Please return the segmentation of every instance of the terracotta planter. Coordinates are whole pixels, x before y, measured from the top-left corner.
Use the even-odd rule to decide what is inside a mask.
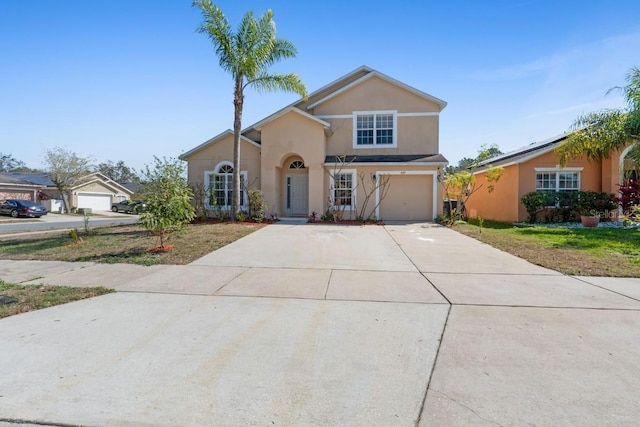
[[[581,221],[583,226],[586,227],[597,227],[599,223],[600,219],[598,215],[593,215],[585,216],[581,215]]]

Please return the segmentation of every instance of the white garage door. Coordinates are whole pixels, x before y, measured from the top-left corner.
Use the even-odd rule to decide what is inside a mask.
[[[109,211],[111,208],[111,194],[98,194],[78,193],[77,200],[78,198],[78,208],[90,208],[94,211]]]
[[[379,207],[380,219],[386,220],[433,221],[433,176],[429,175],[389,175],[389,189],[387,195],[381,202]]]

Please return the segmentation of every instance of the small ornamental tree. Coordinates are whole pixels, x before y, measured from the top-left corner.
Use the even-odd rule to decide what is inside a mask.
[[[457,219],[467,220],[466,204],[471,196],[477,191],[481,189],[483,185],[476,186],[476,176],[467,170],[463,170],[453,173],[445,173],[444,179],[442,184],[444,190],[445,196],[449,202],[450,214],[449,221]],[[495,185],[501,178],[504,171],[504,167],[495,167],[490,165],[487,170],[485,175],[487,182],[487,190],[490,194],[494,191]],[[455,196],[456,206],[454,213],[451,202]]]
[[[63,202],[65,212],[71,212],[71,208],[70,204],[71,196],[70,192],[73,187],[81,182],[83,178],[87,176],[91,167],[91,158],[77,154],[64,148],[57,147],[50,150],[46,151],[44,161],[46,170],[51,180],[58,190]]]
[[[145,212],[141,213],[140,224],[159,238],[159,250],[166,250],[165,243],[170,234],[181,230],[196,216],[191,202],[192,192],[184,175],[185,170],[182,161],[175,159],[159,158],[154,156],[154,163],[153,167],[146,165],[141,178],[143,188],[142,193],[147,205]]]

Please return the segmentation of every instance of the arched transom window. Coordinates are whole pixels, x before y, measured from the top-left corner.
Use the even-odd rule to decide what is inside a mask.
[[[220,162],[212,172],[205,172],[205,182],[207,189],[207,203],[209,207],[231,209],[233,197],[233,165],[229,162]],[[245,188],[247,172],[241,170],[240,177],[240,199],[241,207],[246,206],[244,186]]]
[[[303,161],[299,160],[296,160],[290,163],[289,169],[305,169],[305,166]]]

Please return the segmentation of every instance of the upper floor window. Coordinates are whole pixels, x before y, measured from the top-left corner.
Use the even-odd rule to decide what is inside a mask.
[[[385,147],[397,147],[397,116],[396,111],[367,111],[363,112],[353,112],[354,148],[370,148],[378,146]]]

